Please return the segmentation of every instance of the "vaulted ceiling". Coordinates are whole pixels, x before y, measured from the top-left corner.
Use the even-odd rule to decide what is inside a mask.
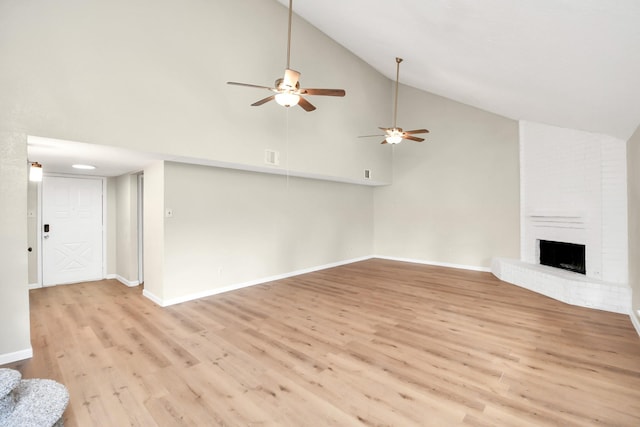
[[[640,0],[300,0],[294,0],[294,12],[391,79],[395,79],[395,56],[402,57],[401,83],[511,118],[606,134],[627,140],[640,124]],[[287,7],[289,0],[277,0]]]

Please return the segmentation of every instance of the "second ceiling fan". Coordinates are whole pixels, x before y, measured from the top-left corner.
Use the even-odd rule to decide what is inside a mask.
[[[395,96],[393,127],[391,128],[386,128],[380,127],[378,128],[386,132],[384,135],[371,135],[361,136],[363,137],[384,136],[385,138],[380,144],[398,144],[404,139],[419,142],[424,141],[424,138],[413,136],[417,134],[428,133],[430,132],[426,129],[421,129],[405,131],[401,128],[397,127],[398,94],[399,82],[399,70],[400,64],[403,60],[402,58],[396,57],[397,69],[396,75]]]
[[[301,88],[299,80],[300,72],[290,69],[290,62],[291,40],[292,14],[292,4],[293,0],[289,0],[288,34],[287,49],[287,63],[283,78],[280,78],[275,81],[274,87],[270,87],[244,83],[232,82],[226,84],[265,89],[275,93],[250,105],[259,106],[273,100],[282,106],[289,107],[297,104],[308,112],[312,111],[316,109],[303,95],[310,95],[333,96],[343,97],[347,93],[342,89],[321,89]]]

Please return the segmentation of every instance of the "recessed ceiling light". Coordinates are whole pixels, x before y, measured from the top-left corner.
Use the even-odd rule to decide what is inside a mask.
[[[92,165],[79,164],[75,164],[71,166],[76,169],[91,170],[96,169],[96,167]]]

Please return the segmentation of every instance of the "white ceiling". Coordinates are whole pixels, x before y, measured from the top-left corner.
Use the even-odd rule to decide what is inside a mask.
[[[391,79],[395,80],[395,56],[403,57],[400,81],[405,84],[514,119],[532,121],[611,135],[625,140],[629,138],[640,123],[640,0],[300,0],[295,0],[293,10],[299,15]],[[287,7],[289,0],[277,0]],[[297,41],[293,27],[293,45]]]

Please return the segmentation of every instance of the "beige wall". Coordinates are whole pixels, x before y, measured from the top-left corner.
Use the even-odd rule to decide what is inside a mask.
[[[144,269],[144,292],[151,295],[160,300],[164,300],[165,240],[164,215],[165,183],[165,161],[157,161],[144,169],[143,213],[144,255],[143,259]]]
[[[28,263],[27,198],[27,157],[26,134],[0,131],[0,219],[0,290],[0,364],[19,359],[29,357],[31,352],[28,285]]]
[[[640,310],[640,126],[635,132],[628,142],[627,147],[627,167],[628,181],[627,185],[628,193],[628,220],[629,240],[628,244],[629,260],[629,283],[632,289],[632,308],[633,314],[637,320],[636,325],[640,325],[640,315],[638,310]]]
[[[373,190],[369,187],[200,166],[194,166],[167,162],[165,166],[165,209],[173,209],[173,217],[164,219],[164,269],[163,299],[167,301],[272,276],[367,256],[372,253],[373,217]],[[145,290],[152,281],[150,266],[145,257]],[[145,169],[145,202],[149,192],[155,191]],[[145,214],[156,215],[158,206],[145,205]],[[151,229],[145,224],[145,239]]]
[[[393,186],[375,188],[375,251],[376,255],[478,267],[489,267],[492,256],[519,258],[519,169],[518,122],[437,96],[401,85],[398,118],[398,125],[406,129],[427,128],[431,132],[424,143],[403,142],[391,148],[393,158]]]
[[[133,285],[137,284],[138,278],[138,260],[137,243],[138,235],[137,206],[138,202],[137,195],[137,175],[127,175],[119,176],[116,180],[117,195],[116,200],[117,235],[116,240],[117,275],[128,284]]]
[[[309,114],[298,108],[285,109],[272,102],[261,107],[250,107],[250,103],[269,95],[268,91],[227,85],[230,80],[267,85],[283,75],[286,61],[287,9],[274,0],[201,1],[143,0],[132,2],[112,1],[32,0],[27,2],[0,2],[0,40],[11,41],[0,45],[0,119],[32,135],[132,148],[147,151],[255,166],[264,166],[264,149],[280,150],[283,169],[350,179],[361,179],[365,168],[374,169],[379,180],[389,180],[390,164],[386,155],[373,145],[365,144],[356,136],[369,133],[387,115],[391,89],[386,78],[302,19],[294,19],[291,67],[301,71],[302,87],[340,87],[347,91],[346,98],[308,97],[319,109]]]

